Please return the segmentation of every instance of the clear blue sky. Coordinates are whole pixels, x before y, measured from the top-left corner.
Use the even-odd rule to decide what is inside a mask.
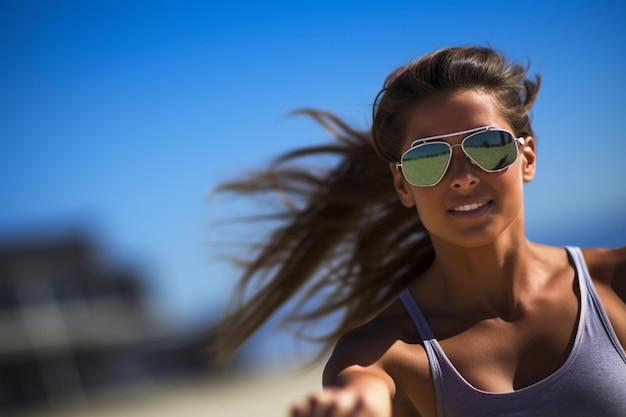
[[[88,227],[114,256],[138,264],[147,274],[159,313],[177,323],[198,323],[223,307],[236,273],[213,259],[208,243],[212,223],[223,212],[206,198],[207,192],[221,182],[265,164],[278,153],[295,147],[327,140],[323,132],[309,121],[284,117],[293,108],[312,107],[333,111],[358,127],[366,128],[370,120],[370,104],[388,73],[401,64],[440,47],[472,44],[489,45],[522,62],[532,61],[531,72],[542,73],[544,83],[532,118],[539,142],[539,170],[536,180],[526,188],[528,235],[533,239],[554,244],[613,246],[626,245],[626,139],[624,117],[626,90],[626,3],[622,1],[537,1],[515,2],[475,1],[163,1],[1,0],[0,13],[0,236],[7,237],[26,231]]]

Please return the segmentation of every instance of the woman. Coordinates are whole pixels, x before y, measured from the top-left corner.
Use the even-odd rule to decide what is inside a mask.
[[[291,316],[291,320],[306,322],[341,310],[343,319],[324,339],[329,343],[338,340],[323,374],[324,389],[293,406],[291,416],[626,416],[626,248],[614,250],[547,247],[528,240],[524,232],[523,185],[534,178],[537,151],[529,116],[541,79],[528,80],[524,69],[488,48],[448,48],[427,55],[390,74],[375,104],[372,135],[354,131],[329,114],[311,113],[342,140],[343,145],[295,152],[284,157],[281,162],[312,153],[338,153],[343,157],[336,169],[321,176],[290,165],[279,165],[249,181],[228,184],[224,189],[245,192],[277,190],[296,199],[282,216],[283,222],[247,269],[239,294],[258,281],[256,293],[224,320],[223,352],[232,351],[279,307],[301,293],[301,301],[323,293],[324,301],[312,311],[305,305]]]

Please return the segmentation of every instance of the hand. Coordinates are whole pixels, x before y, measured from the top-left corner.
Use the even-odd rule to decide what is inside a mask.
[[[391,417],[391,412],[390,401],[384,401],[377,403],[369,399],[362,393],[358,393],[354,390],[342,388],[327,388],[326,390],[312,394],[302,401],[293,405],[291,409],[290,417]]]

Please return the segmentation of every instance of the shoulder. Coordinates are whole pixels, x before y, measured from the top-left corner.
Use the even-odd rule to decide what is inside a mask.
[[[325,368],[323,377],[325,386],[342,385],[347,375],[356,375],[377,376],[386,381],[394,398],[394,409],[417,406],[422,407],[430,402],[432,387],[427,356],[411,320],[401,301],[397,300],[374,319],[344,334],[337,343]]]
[[[622,300],[626,300],[626,246],[615,249],[593,248],[583,250],[583,255],[590,274],[595,284],[612,289]]]
[[[366,367],[378,367],[386,369],[390,358],[398,350],[396,346],[406,343],[417,343],[415,332],[411,331],[410,320],[407,321],[408,315],[401,302],[397,300],[372,320],[344,334],[338,341],[333,351],[325,372],[325,383],[330,381],[334,375],[343,369],[355,365]]]

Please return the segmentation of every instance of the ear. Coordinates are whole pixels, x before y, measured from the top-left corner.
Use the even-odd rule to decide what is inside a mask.
[[[522,148],[522,178],[525,183],[529,183],[534,179],[536,168],[536,143],[534,137],[530,136],[526,136],[524,145]]]
[[[396,190],[398,196],[402,204],[406,207],[413,207],[415,204],[412,193],[410,192],[409,185],[406,181],[399,167],[397,167],[395,163],[389,163],[389,167],[392,173],[394,186]]]

